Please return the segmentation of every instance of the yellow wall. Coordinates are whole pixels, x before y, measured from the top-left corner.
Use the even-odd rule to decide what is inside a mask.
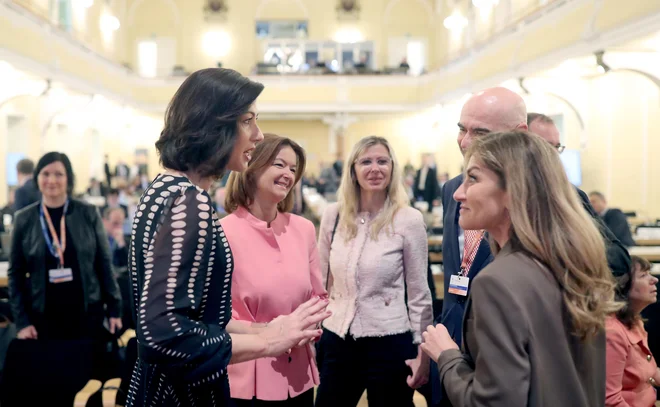
[[[330,128],[320,120],[260,120],[259,125],[263,133],[273,133],[282,136],[289,137],[298,143],[305,149],[307,157],[306,173],[318,175],[321,163],[330,163],[334,161],[336,157],[329,151],[329,136]]]

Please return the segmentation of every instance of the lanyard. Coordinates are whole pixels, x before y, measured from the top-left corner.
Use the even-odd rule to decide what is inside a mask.
[[[477,239],[474,240],[471,247],[470,246],[468,250],[464,251],[464,254],[460,268],[459,275],[462,276],[466,276],[468,271],[468,262],[474,253],[478,248],[484,235],[484,231],[481,231]]]
[[[59,264],[60,268],[64,266],[64,252],[66,248],[66,224],[65,219],[69,202],[67,199],[60,221],[60,237],[58,238],[50,216],[42,200],[40,207],[40,219],[42,230],[45,240],[50,252],[53,257],[59,258]]]

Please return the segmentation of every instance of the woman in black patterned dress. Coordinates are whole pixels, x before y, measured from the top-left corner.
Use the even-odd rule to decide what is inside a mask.
[[[167,108],[164,128],[156,145],[162,165],[168,170],[153,181],[142,196],[134,221],[130,249],[130,267],[139,352],[127,399],[127,406],[223,406],[229,403],[229,389],[226,370],[228,364],[269,356],[280,355],[304,340],[321,336],[316,324],[328,316],[326,301],[315,298],[302,305],[290,315],[281,316],[266,324],[241,324],[231,321],[231,276],[233,265],[231,251],[207,192],[212,182],[226,170],[243,171],[247,166],[252,151],[263,136],[256,123],[258,117],[255,102],[264,87],[231,70],[211,68],[195,72],[184,81]]]

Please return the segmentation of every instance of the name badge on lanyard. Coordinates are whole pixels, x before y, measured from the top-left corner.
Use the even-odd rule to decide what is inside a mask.
[[[40,221],[45,241],[51,255],[58,259],[58,269],[49,270],[49,281],[52,283],[59,283],[73,280],[72,272],[71,268],[64,268],[64,253],[66,249],[66,223],[65,219],[69,201],[67,200],[64,206],[63,212],[60,221],[60,236],[58,237],[50,216],[43,201],[40,206]]]
[[[470,278],[467,277],[468,271],[468,263],[478,249],[485,232],[481,232],[477,239],[473,242],[472,246],[465,251],[458,275],[452,275],[450,278],[450,284],[448,289],[448,293],[464,296],[467,296],[468,292]]]

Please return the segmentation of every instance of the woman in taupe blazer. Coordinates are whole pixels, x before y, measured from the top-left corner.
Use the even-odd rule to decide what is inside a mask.
[[[465,230],[481,230],[488,233],[495,258],[469,286],[469,295],[463,327],[463,350],[459,350],[444,326],[430,327],[424,334],[423,350],[436,361],[447,397],[453,406],[526,406],[603,407],[605,395],[605,347],[604,324],[606,315],[621,307],[614,300],[613,281],[607,263],[603,241],[595,225],[585,212],[565,174],[557,152],[539,137],[527,132],[510,132],[485,136],[475,141],[466,155],[466,173],[464,182],[453,197],[461,203],[459,224]]]

